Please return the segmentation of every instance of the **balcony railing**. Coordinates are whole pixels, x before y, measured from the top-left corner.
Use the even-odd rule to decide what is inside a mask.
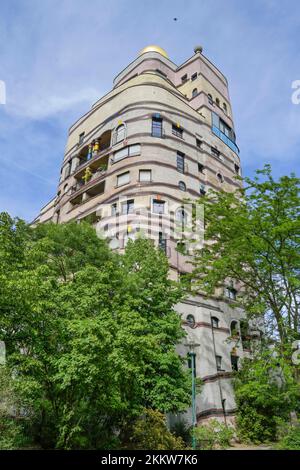
[[[98,151],[91,154],[90,158],[89,159],[89,154],[84,158],[81,159],[78,164],[76,168],[75,167],[75,172],[83,166],[88,162],[90,162],[102,155],[106,153],[105,151],[106,151],[112,146],[109,144],[103,144],[99,149]]]
[[[71,189],[71,193],[72,195],[82,189],[88,189],[91,185],[92,187],[93,182],[95,182],[99,180],[106,175],[107,168],[97,170],[95,173],[93,173],[90,178],[87,182],[84,182],[84,180],[79,180]]]
[[[212,132],[218,137],[232,150],[237,154],[239,154],[239,149],[237,145],[231,140],[221,131],[216,126],[212,126]]]

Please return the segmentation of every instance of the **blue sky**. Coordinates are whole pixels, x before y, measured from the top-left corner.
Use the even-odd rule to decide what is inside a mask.
[[[300,2],[296,0],[251,0],[185,0],[151,0],[1,0],[0,13],[0,79],[6,82],[7,100],[6,105],[0,105],[0,209],[31,221],[44,204],[55,194],[69,126],[98,98],[111,89],[113,77],[136,57],[139,50],[149,44],[158,44],[166,49],[171,59],[178,65],[192,55],[194,45],[201,43],[206,56],[219,67],[228,78],[234,114],[237,137],[244,174],[251,175],[255,168],[260,168],[267,162],[272,164],[275,176],[297,171],[300,152],[300,106],[291,102],[291,83],[300,78]]]

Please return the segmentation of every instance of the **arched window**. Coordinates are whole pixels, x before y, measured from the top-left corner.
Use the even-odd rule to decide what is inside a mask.
[[[219,98],[216,98],[216,102],[217,106],[221,107],[220,106],[220,102]]]
[[[195,97],[198,93],[198,92],[197,88],[194,88],[192,92],[192,97]]]
[[[186,191],[186,185],[183,181],[179,181],[179,184],[178,185],[180,190],[182,191]]]
[[[126,128],[124,124],[121,124],[116,128],[115,133],[115,141],[114,143],[116,144],[124,140],[126,136]]]
[[[192,328],[195,327],[195,317],[193,315],[189,314],[190,315],[187,315],[186,319],[188,326]]]
[[[240,335],[239,329],[239,325],[237,321],[236,320],[232,320],[234,321],[231,321],[230,328],[230,332],[232,337],[236,337]]]
[[[225,102],[223,104],[223,109],[226,114],[227,114],[227,106]]]
[[[208,96],[208,100],[211,105],[213,104],[213,99],[211,94],[206,95]]]
[[[213,328],[218,328],[219,326],[219,319],[217,317],[213,316],[211,318],[211,324]]]
[[[223,183],[224,182],[224,178],[222,174],[218,172],[217,175],[217,177],[220,183]]]

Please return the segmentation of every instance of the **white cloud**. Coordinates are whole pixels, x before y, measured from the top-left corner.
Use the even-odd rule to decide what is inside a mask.
[[[98,91],[92,88],[85,88],[75,93],[72,93],[65,96],[53,95],[45,95],[38,98],[35,96],[27,96],[25,98],[19,100],[14,98],[8,103],[6,110],[8,114],[36,120],[52,117],[59,113],[63,113],[75,109],[80,105],[85,104],[88,110],[89,106],[98,99],[102,95]]]

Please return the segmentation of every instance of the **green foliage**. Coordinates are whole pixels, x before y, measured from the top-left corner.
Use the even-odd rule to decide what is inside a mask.
[[[289,416],[289,413],[296,408],[300,397],[300,388],[293,375],[293,367],[288,364],[283,358],[275,356],[270,351],[266,351],[260,356],[253,359],[244,359],[242,367],[235,376],[234,384],[236,399],[238,407],[237,414],[237,419],[238,433],[243,440],[250,441],[257,443],[265,441],[275,440],[277,431],[278,419],[286,420]]]
[[[5,366],[1,364],[0,369],[0,450],[16,449],[27,444],[27,441],[24,434],[24,429],[26,418],[21,415],[20,401],[14,386],[14,382]]]
[[[164,415],[157,411],[150,409],[145,409],[143,415],[136,420],[133,426],[129,448],[144,450],[182,450],[186,448],[183,441],[180,437],[177,437],[168,430]]]
[[[286,432],[284,436],[282,436],[280,440],[276,446],[276,449],[281,450],[300,450],[300,426],[299,424],[295,426],[290,426],[285,430]]]
[[[280,177],[278,181],[273,180],[269,166],[265,166],[264,170],[258,172],[254,179],[244,178],[244,188],[232,193],[211,191],[198,202],[204,204],[206,229],[205,236],[210,242],[197,252],[194,261],[194,269],[193,276],[202,290],[209,294],[215,293],[230,280],[242,284],[243,288],[238,297],[238,304],[245,308],[250,315],[257,316],[266,315],[266,334],[277,335],[283,345],[299,338],[300,312],[299,306],[300,290],[299,268],[300,264],[300,219],[299,214],[300,200],[299,193],[300,179],[293,175]]]
[[[3,240],[0,267],[0,327],[7,350],[8,367],[15,378],[15,386],[30,418],[30,431],[42,448],[113,448],[120,445],[119,438],[144,407],[157,409],[163,412],[180,412],[188,405],[190,397],[189,376],[174,348],[184,335],[179,317],[173,308],[182,296],[181,288],[168,279],[168,264],[165,256],[148,241],[142,239],[128,243],[125,255],[114,254],[110,251],[105,241],[98,238],[93,228],[86,223],[48,224],[30,230],[22,221],[15,221],[5,214],[0,214],[0,236]]]
[[[180,420],[175,422],[171,428],[171,432],[176,436],[181,438],[187,446],[191,447],[191,430],[192,430],[191,426],[187,424],[184,420]]]
[[[194,434],[198,448],[202,450],[224,449],[230,446],[230,442],[234,436],[234,432],[232,428],[219,421],[215,419],[211,419],[205,425],[197,426],[194,430]]]

